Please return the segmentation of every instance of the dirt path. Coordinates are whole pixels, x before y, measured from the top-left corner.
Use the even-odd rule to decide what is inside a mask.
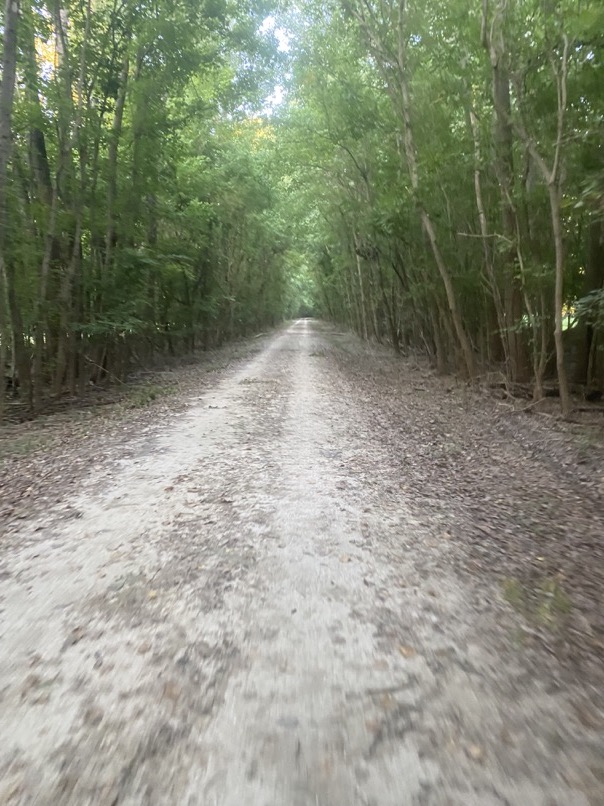
[[[114,458],[119,469],[90,475],[73,495],[37,517],[13,525],[0,575],[0,804],[264,806],[496,806],[598,806],[604,803],[603,724],[589,680],[561,681],[555,660],[543,671],[517,640],[520,618],[505,602],[496,583],[464,573],[452,531],[460,518],[446,503],[394,482],[402,461],[424,446],[400,432],[395,443],[378,437],[383,413],[355,400],[354,382],[329,331],[303,320],[273,338],[258,356],[205,392],[194,404]]]

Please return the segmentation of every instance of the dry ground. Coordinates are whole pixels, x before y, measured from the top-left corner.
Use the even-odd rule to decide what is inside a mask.
[[[148,406],[125,406],[63,415],[5,430],[0,436],[2,540],[0,551],[0,804],[181,804],[207,806],[491,806],[600,806],[604,803],[603,618],[604,452],[600,430],[513,412],[475,390],[456,385],[320,323],[301,321],[284,331],[214,355],[212,362],[168,374],[179,395],[163,396]]]

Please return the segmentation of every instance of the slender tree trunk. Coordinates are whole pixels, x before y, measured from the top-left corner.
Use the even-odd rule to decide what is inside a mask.
[[[422,224],[430,242],[432,250],[446,293],[448,306],[455,331],[462,353],[467,375],[471,379],[475,374],[475,363],[471,343],[466,333],[458,306],[457,299],[450,274],[441,253],[438,243],[433,223],[428,213],[424,210],[420,209]]]
[[[393,20],[378,21],[374,11],[362,4],[353,11],[364,32],[371,51],[381,71],[392,100],[393,105],[402,123],[402,147],[406,162],[415,204],[418,211],[423,231],[427,237],[436,266],[444,286],[450,315],[463,358],[463,367],[470,378],[475,375],[475,364],[472,345],[465,329],[450,271],[441,251],[433,221],[421,197],[419,167],[416,146],[411,119],[411,102],[407,74],[407,61],[406,57],[407,39],[405,28],[406,0],[399,0],[397,12],[397,47],[395,53],[384,40],[384,31],[388,30]]]
[[[67,365],[68,344],[74,345],[70,328],[70,322],[73,306],[73,288],[75,275],[79,273],[81,265],[82,237],[87,168],[84,138],[84,90],[86,74],[87,52],[91,18],[91,0],[88,0],[84,40],[81,45],[80,62],[77,89],[78,102],[73,136],[79,156],[79,183],[74,197],[75,207],[75,228],[71,253],[61,279],[58,303],[59,313],[59,323],[57,340],[56,361],[53,391],[56,395],[60,393]]]
[[[7,254],[8,216],[8,165],[12,148],[12,118],[16,72],[18,25],[20,8],[19,0],[6,0],[4,16],[2,67],[2,79],[0,89],[0,385],[0,417],[4,403],[5,370],[7,354],[7,349],[11,336],[8,319],[9,278],[7,272],[7,263],[9,259]],[[15,334],[13,331],[13,338],[23,338],[23,333]]]
[[[555,281],[554,304],[555,308],[554,331],[554,337],[556,349],[556,363],[560,396],[561,409],[564,417],[568,417],[572,409],[572,401],[570,395],[567,376],[563,335],[564,276],[565,262],[564,243],[561,219],[561,194],[557,183],[551,182],[548,186],[551,212],[552,226],[555,248]]]
[[[567,86],[568,62],[571,43],[567,36],[563,35],[563,48],[560,64],[555,64],[556,55],[551,55],[552,67],[556,82],[558,109],[556,138],[551,168],[546,162],[529,133],[521,116],[517,116],[515,123],[519,135],[539,170],[547,187],[548,193],[555,252],[554,328],[554,338],[556,350],[556,362],[562,415],[568,418],[572,409],[572,400],[570,394],[566,368],[563,329],[563,322],[565,255],[561,205],[562,189],[562,172],[561,168],[567,101]]]
[[[126,50],[122,67],[108,152],[107,210],[107,227],[105,239],[104,272],[108,272],[111,264],[115,242],[116,233],[115,206],[117,195],[118,157],[119,144],[121,137],[125,104],[127,92],[129,69],[129,55]]]
[[[432,310],[430,316],[432,327],[433,337],[435,349],[436,368],[439,375],[444,375],[447,371],[447,363],[446,354],[441,335],[440,325],[438,321],[438,318]]]
[[[354,235],[354,251],[356,263],[357,275],[359,294],[359,304],[361,319],[362,330],[361,334],[365,341],[368,338],[367,313],[366,302],[363,279],[363,274],[361,264],[361,260],[357,250],[360,242],[358,241],[356,233]]]
[[[476,206],[478,212],[483,251],[485,270],[495,311],[500,338],[500,343],[503,350],[507,376],[510,377],[510,346],[509,339],[506,334],[506,315],[497,280],[493,263],[492,251],[489,242],[490,236],[483,196],[481,171],[482,159],[478,121],[475,111],[470,105],[468,113],[468,121],[474,144],[474,186]],[[486,337],[490,340],[490,335]]]
[[[450,272],[442,254],[432,219],[421,199],[420,190],[420,181],[417,152],[411,120],[411,105],[409,88],[406,75],[405,35],[403,29],[403,19],[405,4],[400,2],[399,31],[398,76],[400,87],[403,128],[403,143],[409,175],[423,229],[427,236],[438,271],[444,286],[453,325],[462,353],[467,375],[471,378],[475,373],[475,365],[472,347],[464,326]]]
[[[60,394],[67,365],[68,349],[68,344],[74,342],[71,338],[70,321],[72,310],[72,296],[73,282],[81,264],[82,212],[80,208],[76,215],[76,225],[72,253],[68,264],[62,276],[59,298],[59,323],[56,356],[56,362],[53,389],[55,395]]]
[[[58,190],[55,185],[51,206],[49,223],[45,241],[45,247],[40,270],[38,292],[33,316],[34,328],[34,355],[32,371],[33,406],[34,412],[39,412],[42,404],[44,380],[43,373],[43,362],[45,343],[47,336],[47,312],[48,282],[52,256],[53,245],[56,235],[58,204]]]
[[[596,214],[589,225],[587,236],[587,252],[585,264],[585,271],[580,296],[582,297],[596,290],[604,289],[604,216]],[[597,331],[593,322],[580,319],[576,330],[579,349],[578,360],[574,378],[576,383],[588,386],[599,381],[589,370],[594,366],[592,358],[596,349]]]
[[[515,213],[513,202],[514,174],[514,140],[511,119],[510,74],[503,30],[506,9],[504,0],[497,0],[495,12],[489,26],[488,0],[483,0],[482,25],[481,37],[483,46],[488,53],[491,67],[492,96],[494,111],[494,127],[493,136],[495,159],[495,169],[500,193],[502,233],[508,246],[503,255],[503,311],[505,319],[501,337],[507,341],[507,373],[512,382],[518,380],[523,363],[521,341],[515,327],[521,312],[519,293],[516,283],[514,266],[515,256],[514,240],[516,236]]]

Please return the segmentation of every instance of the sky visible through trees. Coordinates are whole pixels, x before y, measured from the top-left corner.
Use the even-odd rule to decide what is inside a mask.
[[[429,0],[425,2],[358,0],[275,5],[261,0],[81,0],[77,2],[8,0],[3,16],[0,106],[0,359],[6,392],[36,413],[46,400],[125,375],[132,366],[218,344],[299,315],[321,315],[404,353],[421,352],[438,370],[468,377],[497,377],[511,390],[528,388],[536,400],[555,387],[566,415],[576,390],[596,395],[604,386],[604,9],[598,0]]]

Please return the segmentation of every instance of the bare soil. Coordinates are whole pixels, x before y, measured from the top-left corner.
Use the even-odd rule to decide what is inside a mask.
[[[601,428],[516,412],[474,388],[454,383],[324,324],[303,320],[282,332],[217,352],[206,362],[158,376],[117,405],[69,412],[0,431],[0,518],[0,804],[267,806],[491,806],[602,806],[604,802],[604,611],[604,447]]]

